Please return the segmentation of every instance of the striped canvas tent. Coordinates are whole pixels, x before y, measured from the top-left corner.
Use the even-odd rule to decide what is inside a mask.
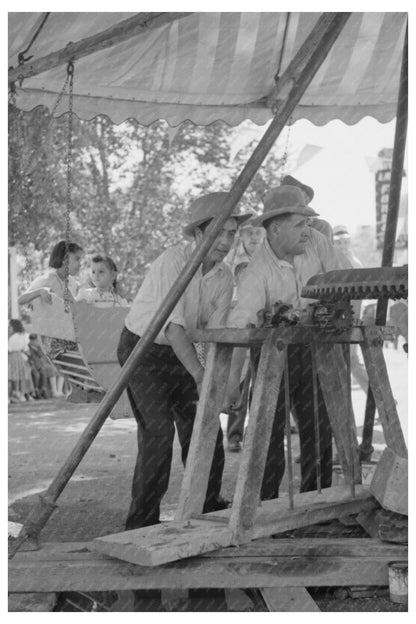
[[[318,20],[320,13],[201,13],[184,14],[129,38],[76,60],[74,86],[74,110],[81,119],[90,119],[99,114],[107,114],[115,124],[132,117],[145,126],[160,118],[175,126],[186,120],[206,126],[219,118],[234,126],[247,119],[262,125],[272,117],[276,71],[281,75]],[[353,14],[295,110],[291,120],[305,118],[320,126],[335,118],[352,125],[368,115],[384,123],[395,117],[401,61],[407,13],[353,13]],[[134,17],[134,13],[57,13],[49,13],[45,22],[45,13],[9,13],[9,67],[18,68],[18,54],[27,48],[42,22],[42,27],[26,55],[33,57],[26,64],[59,52],[70,42],[76,42],[96,35]],[[41,104],[53,108],[66,76],[66,62],[24,79],[21,86],[17,83],[16,106],[27,111]],[[66,111],[65,99],[56,111],[57,116]]]

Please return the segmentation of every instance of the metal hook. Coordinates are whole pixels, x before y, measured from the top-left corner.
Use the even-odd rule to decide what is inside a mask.
[[[74,74],[74,65],[73,60],[70,60],[68,63],[67,68],[67,72],[68,76],[73,76]]]

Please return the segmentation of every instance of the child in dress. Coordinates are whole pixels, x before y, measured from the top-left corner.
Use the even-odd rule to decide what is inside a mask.
[[[67,300],[71,302],[75,301],[78,286],[75,277],[79,272],[83,250],[77,243],[73,242],[60,241],[52,249],[49,260],[49,270],[45,273],[34,280],[29,286],[26,292],[21,295],[18,300],[19,305],[24,305],[29,303],[39,297],[46,303],[52,304],[51,292],[63,300]],[[75,351],[78,347],[76,342],[55,338],[48,338],[42,337],[42,342],[48,356],[52,359],[56,358],[62,353],[69,350]],[[67,267],[68,269],[68,293],[65,292],[65,280]],[[61,388],[57,390],[59,397],[62,393],[63,378],[59,378],[59,384]]]
[[[22,322],[18,319],[11,319],[9,325],[8,354],[8,370],[9,392],[10,402],[23,402],[27,400],[33,400],[32,394],[34,390],[31,374],[31,369],[28,356],[29,352],[28,343],[28,338],[24,330]]]
[[[119,295],[117,284],[117,267],[113,260],[108,256],[104,255],[97,255],[92,258],[91,275],[91,281],[95,287],[81,289],[75,301],[84,301],[97,307],[129,307],[128,302]]]
[[[49,260],[49,270],[44,274],[35,279],[29,286],[26,292],[19,297],[19,305],[24,305],[39,297],[46,303],[52,303],[51,292],[63,299],[65,298],[65,282],[66,266],[68,263],[68,300],[73,301],[77,293],[77,283],[74,277],[79,273],[82,254],[83,250],[77,243],[72,242],[60,241],[53,248]]]
[[[62,391],[57,390],[60,385],[60,380],[56,370],[44,352],[41,344],[38,335],[33,333],[29,335],[29,359],[32,369],[32,376],[36,392],[37,398],[49,398],[51,395],[55,398],[64,396]]]

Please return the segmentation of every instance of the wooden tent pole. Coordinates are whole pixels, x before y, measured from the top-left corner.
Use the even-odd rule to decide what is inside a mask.
[[[381,266],[386,267],[393,267],[396,235],[400,204],[400,199],[408,121],[408,27],[406,30],[403,52],[398,100],[390,184],[389,197]],[[367,397],[364,420],[362,442],[360,446],[360,461],[370,461],[373,452],[372,441],[376,406],[373,394],[369,386]],[[377,303],[376,314],[376,325],[385,325],[387,318],[388,299],[380,298]]]
[[[193,14],[192,12],[182,13],[165,12],[159,13],[149,12],[151,13],[139,13],[114,25],[106,30],[74,43],[70,42],[63,48],[44,57],[26,63],[15,68],[8,69],[8,84],[40,74],[53,68],[81,58],[103,49],[108,48],[141,34],[160,27]]]
[[[132,372],[148,350],[158,334],[216,238],[220,230],[232,212],[274,143],[349,18],[350,13],[324,13],[318,21],[305,43],[312,37],[316,43],[314,50],[308,57],[308,63],[304,64],[303,45],[287,69],[292,78],[292,87],[259,143],[234,184],[223,206],[223,211],[212,221],[199,245],[197,246],[188,262],[168,293],[145,331],[124,365],[118,378],[107,392],[74,448],[54,479],[24,524],[18,537],[11,547],[9,557],[13,557],[24,541],[29,537],[36,539],[55,508],[55,502],[65,487],[127,385]]]

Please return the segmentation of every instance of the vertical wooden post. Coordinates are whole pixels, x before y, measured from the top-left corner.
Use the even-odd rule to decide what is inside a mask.
[[[289,376],[288,355],[287,350],[286,352],[284,376],[285,400],[285,427],[286,433],[287,455],[287,460],[286,465],[288,476],[289,509],[294,509],[294,499],[293,466],[292,456],[291,437],[291,428],[290,417],[291,405]]]
[[[19,306],[18,305],[17,282],[16,246],[10,246],[9,249],[9,277],[10,299],[10,308],[11,318],[20,318]]]
[[[315,437],[315,451],[316,473],[317,489],[318,493],[321,493],[321,460],[320,437],[319,421],[318,400],[318,389],[316,365],[316,350],[313,344],[311,346],[312,375],[313,393],[313,413]]]
[[[408,28],[406,28],[399,88],[395,133],[387,215],[382,260],[382,266],[393,266],[398,217],[400,205],[400,198],[406,142],[408,118]],[[365,412],[362,441],[360,449],[361,460],[370,460],[373,450],[372,441],[376,404],[370,387],[368,392]],[[380,298],[377,303],[376,316],[376,325],[386,325],[388,300]]]
[[[383,428],[384,435],[387,446],[393,450],[400,457],[407,458],[407,449],[390,384],[382,348],[383,342],[383,338],[381,332],[375,327],[363,327],[365,340],[361,345],[364,361],[369,378],[370,384]]]
[[[230,519],[229,526],[233,532],[235,542],[250,539],[260,499],[261,488],[266,462],[280,386],[285,367],[287,346],[278,341],[276,345],[276,330],[272,330],[263,345],[257,372],[245,441],[237,482]]]
[[[347,482],[350,483],[352,473],[356,483],[361,483],[361,473],[358,452],[353,453],[354,468],[351,467],[351,441],[354,440],[354,447],[358,450],[358,444],[356,439],[355,426],[352,413],[351,419],[350,398],[347,391],[347,369],[341,345],[321,343],[316,345],[316,364],[322,391],[344,476]]]
[[[233,348],[232,345],[214,343],[209,346],[204,376],[189,450],[175,520],[187,519],[193,515],[202,513],[208,483],[209,475],[219,428],[219,416],[222,407],[229,376]]]

